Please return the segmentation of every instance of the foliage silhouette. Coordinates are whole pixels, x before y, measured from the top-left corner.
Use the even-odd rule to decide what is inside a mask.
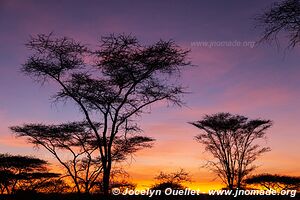
[[[274,174],[259,174],[247,178],[245,181],[246,184],[261,186],[268,190],[272,189],[275,190],[295,190],[299,191],[300,187],[300,177],[291,176],[287,176]]]
[[[22,71],[43,83],[49,80],[58,84],[61,89],[54,97],[57,101],[72,100],[79,108],[91,128],[96,139],[103,171],[103,189],[105,194],[109,194],[109,184],[112,167],[113,158],[112,153],[113,145],[116,138],[126,139],[129,134],[133,134],[141,130],[134,120],[147,110],[153,103],[164,100],[177,105],[182,105],[180,97],[184,92],[183,86],[178,85],[178,81],[173,83],[171,77],[178,75],[181,69],[190,64],[187,60],[187,55],[189,51],[182,49],[172,41],[165,41],[161,40],[152,45],[141,45],[135,37],[123,34],[119,35],[110,35],[101,39],[100,49],[94,50],[87,48],[87,46],[67,37],[56,38],[51,34],[47,35],[41,34],[30,39],[26,46],[34,52],[23,66]],[[99,122],[102,125],[100,129],[96,129]]]
[[[182,169],[179,169],[181,170],[175,172],[169,173],[159,172],[161,173],[154,178],[158,181],[150,188],[153,190],[160,190],[163,192],[165,189],[170,188],[174,190],[180,190],[185,189],[184,183],[192,181],[191,180],[190,175]]]
[[[278,34],[282,32],[287,34],[289,42],[289,47],[295,47],[300,41],[300,0],[285,0],[280,2],[275,3],[268,9],[262,14],[257,17],[256,19],[258,26],[263,27],[263,35],[261,41],[276,41],[277,43],[277,38]]]
[[[13,155],[7,154],[0,154],[0,188],[1,194],[10,194],[14,193],[19,190],[36,191],[42,191],[45,185],[50,183],[50,182],[56,180],[53,178],[59,178],[60,174],[48,172],[47,165],[48,163],[45,161],[37,158],[26,156]]]
[[[260,155],[271,150],[267,147],[261,147],[257,144],[255,144],[256,140],[260,139],[265,137],[267,129],[271,127],[272,124],[270,120],[264,120],[258,119],[250,120],[246,117],[238,115],[233,115],[229,113],[218,113],[211,115],[206,115],[202,120],[190,123],[193,125],[202,130],[203,132],[196,136],[197,141],[205,146],[206,151],[210,152],[215,159],[215,160],[208,161],[208,167],[214,171],[218,176],[227,186],[229,189],[240,188],[242,187],[242,182],[245,177],[257,167],[253,163]]]
[[[75,190],[79,193],[83,192],[86,193],[94,192],[100,189],[99,183],[101,183],[101,176],[103,172],[102,164],[100,161],[99,154],[95,152],[98,148],[96,139],[89,124],[86,122],[72,122],[58,125],[29,124],[21,126],[10,127],[19,137],[26,137],[30,143],[39,146],[41,146],[48,150],[59,162],[64,168],[66,172],[66,177],[70,177],[75,187]],[[151,148],[153,140],[152,138],[139,136],[128,136],[127,140],[116,137],[112,149],[112,160],[116,162],[122,162],[130,155],[143,148]],[[97,128],[101,128],[101,125],[97,123]]]

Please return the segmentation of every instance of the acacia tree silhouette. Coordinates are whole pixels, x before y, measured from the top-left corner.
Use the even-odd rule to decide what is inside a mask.
[[[0,188],[1,194],[5,193],[10,194],[14,193],[18,190],[26,190],[35,191],[43,187],[46,182],[53,181],[52,178],[56,178],[60,176],[60,174],[48,172],[47,167],[47,162],[43,160],[37,158],[26,156],[13,155],[7,154],[0,154]]]
[[[289,47],[295,47],[300,41],[300,0],[285,0],[280,2],[275,3],[268,9],[264,13],[259,15],[256,19],[258,26],[263,27],[263,33],[261,41],[277,41],[277,37],[280,32],[286,33],[288,35],[289,43]]]
[[[204,131],[196,136],[196,140],[205,146],[205,149],[212,154],[215,160],[208,161],[208,165],[218,176],[226,184],[229,189],[241,188],[243,179],[252,171],[257,167],[253,163],[260,155],[271,150],[267,147],[261,147],[257,144],[255,144],[256,140],[260,139],[265,137],[267,129],[271,127],[272,124],[270,120],[264,120],[258,119],[250,120],[246,117],[239,115],[233,115],[229,113],[219,113],[211,115],[207,115],[201,120],[191,123],[191,124]]]
[[[95,151],[98,149],[97,142],[91,129],[89,124],[86,122],[73,122],[57,125],[29,124],[22,126],[10,127],[19,137],[26,137],[31,144],[44,147],[46,149],[56,158],[66,171],[66,177],[70,177],[78,193],[84,192],[89,194],[92,189],[94,192],[99,184],[96,184],[100,182],[99,177],[103,172],[102,164],[98,155]],[[125,160],[127,156],[143,148],[151,148],[153,140],[152,138],[139,136],[129,136],[126,140],[116,137],[114,141],[112,153],[112,160],[116,162],[121,162]],[[94,124],[98,129],[101,125],[94,122]]]
[[[154,178],[158,181],[150,188],[153,190],[159,190],[163,191],[168,188],[172,188],[174,190],[181,190],[185,188],[183,184],[187,182],[191,182],[191,179],[189,173],[182,169],[178,170],[180,171],[177,171],[170,173],[161,172]]]
[[[59,38],[53,38],[53,35],[45,35],[41,34],[30,39],[26,46],[34,52],[23,66],[22,69],[24,73],[29,75],[44,83],[46,80],[51,80],[57,83],[61,89],[54,97],[57,101],[70,99],[79,106],[87,122],[91,128],[97,141],[97,145],[103,170],[103,189],[105,194],[109,194],[109,183],[113,159],[112,154],[112,147],[117,136],[122,137],[126,140],[128,134],[132,134],[140,130],[134,119],[144,113],[149,106],[158,101],[164,100],[178,105],[182,104],[180,98],[184,91],[182,87],[175,82],[172,82],[170,76],[179,74],[181,68],[190,64],[187,60],[188,51],[182,49],[172,41],[161,41],[149,46],[141,45],[135,37],[125,34],[102,37],[101,42],[100,49],[95,51],[90,50],[84,45],[71,39],[65,37]],[[99,130],[93,121],[102,125]]]
[[[246,184],[255,185],[257,186],[266,188],[268,190],[275,190],[279,191],[284,190],[298,190],[299,192],[300,186],[300,177],[292,176],[288,176],[273,174],[259,174],[247,178],[245,181]]]

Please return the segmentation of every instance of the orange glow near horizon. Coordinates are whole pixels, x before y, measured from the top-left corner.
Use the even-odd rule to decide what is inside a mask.
[[[188,124],[176,125],[170,129],[164,126],[163,122],[160,124],[145,124],[145,135],[162,138],[156,141],[153,148],[141,150],[135,154],[133,158],[122,164],[122,166],[130,175],[129,180],[137,185],[137,190],[143,190],[152,186],[155,182],[154,178],[160,171],[167,172],[174,172],[181,168],[190,173],[193,182],[185,184],[188,187],[205,193],[212,189],[220,189],[225,186],[217,179],[215,175],[206,168],[201,168],[207,159],[211,159],[210,154],[205,152],[202,146],[193,139],[193,136],[196,135],[198,130]],[[277,141],[273,141],[269,139],[266,144],[272,148],[272,151],[259,158],[256,163],[261,166],[253,174],[269,172],[267,173],[291,175],[294,176],[299,176],[299,165],[297,161],[298,156],[296,150],[287,156],[284,155],[286,150],[290,150],[298,147],[291,145],[286,149],[281,146],[277,146]],[[11,148],[15,149],[16,154],[23,154],[32,155],[47,160],[52,163],[50,167],[54,173],[63,169],[56,161],[50,153],[41,148],[35,149],[22,138],[16,138],[12,136],[0,137],[0,144],[5,148]],[[280,134],[281,128],[275,126],[269,130],[269,138],[272,138],[272,134],[276,136],[277,130]],[[156,134],[150,134],[151,132]],[[285,141],[289,142],[290,140]]]

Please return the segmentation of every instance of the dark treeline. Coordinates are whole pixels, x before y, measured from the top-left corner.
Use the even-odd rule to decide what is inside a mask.
[[[202,194],[198,196],[190,196],[192,195],[186,196],[154,196],[150,198],[146,196],[137,196],[139,195],[132,196],[124,195],[126,196],[121,195],[117,196],[104,196],[92,194],[87,195],[85,194],[79,194],[81,195],[75,194],[35,194],[27,195],[23,193],[24,194],[19,194],[7,196],[0,196],[0,199],[11,200],[33,200],[31,199],[40,200],[62,200],[60,199],[67,200],[97,200],[101,199],[114,200],[142,200],[146,199],[161,200],[197,200],[201,199],[206,200],[230,200],[234,199],[247,200],[255,200],[259,199],[264,200],[297,200],[300,198],[296,197],[292,198],[288,196],[241,196],[237,198],[233,198],[230,196],[211,196],[204,194]]]

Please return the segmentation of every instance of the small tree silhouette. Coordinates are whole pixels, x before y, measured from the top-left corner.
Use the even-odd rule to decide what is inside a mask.
[[[300,186],[300,177],[291,176],[287,176],[274,174],[258,174],[245,179],[245,183],[247,184],[254,185],[261,187],[263,187],[268,190],[272,189],[275,190],[279,191],[282,190],[298,190],[299,192]]]
[[[133,182],[129,181],[129,179],[127,179],[131,176],[122,168],[116,168],[112,171],[111,176],[111,188],[118,188],[120,192],[124,192],[126,189],[133,190],[136,188],[136,184]]]
[[[158,182],[154,184],[151,188],[151,189],[155,190],[159,190],[163,191],[168,188],[170,188],[174,190],[180,190],[185,188],[183,184],[187,182],[190,182],[191,180],[189,173],[185,172],[183,169],[179,169],[181,170],[175,172],[169,173],[159,172],[161,173],[154,178],[158,181]]]
[[[215,160],[208,161],[208,165],[230,189],[241,188],[243,179],[257,167],[253,163],[260,155],[271,150],[267,147],[261,147],[254,141],[265,137],[266,133],[265,131],[271,126],[271,120],[259,120],[261,119],[250,120],[246,117],[238,115],[233,115],[229,113],[218,113],[211,115],[206,115],[202,120],[190,123],[203,131],[203,132],[196,136],[196,140],[205,146],[205,149],[212,154]]]
[[[178,85],[178,81],[171,82],[173,75],[179,75],[180,70],[185,66],[189,65],[187,58],[188,51],[184,50],[178,46],[172,41],[165,41],[161,40],[152,45],[141,45],[135,37],[123,34],[119,35],[111,35],[101,39],[100,49],[94,50],[89,49],[84,45],[72,39],[64,37],[60,38],[54,38],[53,35],[45,35],[41,34],[35,37],[32,37],[26,46],[33,51],[33,55],[29,57],[27,61],[22,67],[22,71],[43,83],[48,80],[57,83],[61,90],[53,97],[58,101],[72,100],[79,107],[90,126],[96,139],[98,150],[100,154],[100,160],[103,171],[103,189],[105,194],[109,193],[109,185],[113,159],[112,151],[115,139],[120,138],[126,138],[128,134],[132,134],[140,130],[134,120],[147,110],[148,107],[156,102],[164,100],[177,105],[181,105],[180,97],[184,92],[183,87]],[[99,123],[103,126],[99,129],[95,126]]]
[[[1,194],[5,193],[10,194],[14,193],[18,190],[24,190],[37,191],[42,188],[45,183],[54,180],[52,179],[60,176],[60,174],[48,172],[47,167],[47,162],[43,160],[37,158],[26,156],[13,155],[7,154],[0,154],[0,184]]]

